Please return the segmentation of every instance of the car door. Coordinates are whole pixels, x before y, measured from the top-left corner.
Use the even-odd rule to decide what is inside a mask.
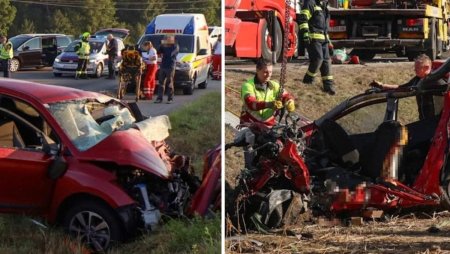
[[[39,144],[40,134],[31,127],[37,124],[24,120],[25,117],[29,118],[27,114],[36,119],[43,119],[34,114],[30,115],[33,109],[28,107],[27,112],[21,112],[18,110],[16,100],[12,99],[5,99],[2,97],[0,103],[0,212],[36,212],[47,207],[51,196],[54,182],[47,175],[47,171],[53,160],[52,156],[44,152],[42,144]]]
[[[43,37],[42,40],[42,53],[41,64],[47,66],[52,66],[55,58],[56,58],[57,54],[57,44],[56,37],[54,36],[49,36],[47,37]]]
[[[209,45],[202,43],[201,44],[201,40],[200,36],[196,36],[196,62],[193,64],[196,65],[198,69],[198,72],[197,83],[201,83],[205,81],[207,79],[208,69],[208,54],[198,54]]]
[[[20,63],[22,67],[30,66],[34,66],[41,65],[42,52],[41,43],[41,38],[39,37],[34,37],[26,42],[18,49],[19,53],[19,57]]]

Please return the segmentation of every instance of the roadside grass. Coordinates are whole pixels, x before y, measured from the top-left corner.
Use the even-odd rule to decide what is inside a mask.
[[[158,232],[143,235],[140,239],[131,243],[123,245],[119,249],[110,251],[111,254],[118,253],[153,253],[157,254],[182,253],[205,254],[210,254],[221,253],[221,218],[220,213],[217,213],[214,219],[205,219],[198,217],[191,219],[170,219]]]
[[[169,115],[172,126],[168,140],[168,142],[176,153],[190,156],[197,174],[201,173],[203,162],[203,157],[207,151],[217,145],[221,142],[221,94],[217,92],[212,92],[185,106],[181,109],[174,112]]]
[[[213,219],[193,218],[169,219],[157,230],[141,236],[129,242],[112,249],[107,253],[200,253],[221,253],[221,216],[218,212]],[[197,174],[201,174],[203,157],[207,150],[220,143],[221,139],[221,93],[209,93],[196,101],[169,115],[172,124],[172,128],[168,142],[171,146],[173,151],[185,155],[189,155],[192,159],[194,168],[197,170]],[[76,239],[69,238],[59,227],[50,227],[46,228],[39,226],[32,222],[30,217],[15,215],[0,215],[0,253],[28,254],[33,253],[58,254],[75,253],[79,254],[90,253],[88,249]]]

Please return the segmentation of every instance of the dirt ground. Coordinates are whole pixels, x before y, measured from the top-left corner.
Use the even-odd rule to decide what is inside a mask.
[[[244,235],[226,236],[226,253],[450,253],[450,212],[430,213],[418,212],[413,214],[388,215],[383,220],[365,221],[363,225],[344,226],[339,223],[317,223],[317,217],[312,222],[286,228],[283,233],[266,235],[255,233]],[[307,62],[296,62],[288,65],[286,89],[293,94],[296,99],[296,112],[310,119],[317,118],[345,99],[369,89],[368,85],[373,79],[390,84],[403,84],[413,77],[413,62],[394,62],[370,63],[363,65],[333,65],[333,74],[335,81],[337,93],[334,97],[321,92],[321,83],[317,79],[314,85],[305,86],[301,82],[307,67]],[[240,111],[241,103],[239,96],[240,86],[246,80],[254,76],[253,65],[244,66],[238,65],[226,65],[225,82],[226,98],[225,109],[237,115]],[[235,184],[235,179],[243,165],[243,155],[241,150],[233,148],[226,152],[226,180],[233,188]],[[225,143],[230,142],[233,138],[233,132],[231,128],[226,128]],[[273,80],[279,80],[279,66],[274,69]]]

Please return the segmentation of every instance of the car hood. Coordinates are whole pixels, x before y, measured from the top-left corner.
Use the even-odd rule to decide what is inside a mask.
[[[58,57],[60,60],[61,61],[65,62],[72,61],[77,61],[79,59],[77,54],[74,52],[62,52]],[[93,55],[91,52],[90,57],[91,58],[93,58],[94,53]]]
[[[170,172],[154,147],[144,136],[139,130],[133,128],[121,131],[116,131],[96,145],[89,149],[79,154],[79,160],[98,162],[112,162],[122,166],[131,166],[156,175],[165,179],[169,178]]]

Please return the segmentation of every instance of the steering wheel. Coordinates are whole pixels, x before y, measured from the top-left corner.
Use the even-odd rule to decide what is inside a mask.
[[[106,115],[104,116],[103,116],[99,118],[98,117],[95,121],[99,124],[100,124],[105,121],[109,120],[115,117],[114,115]]]

